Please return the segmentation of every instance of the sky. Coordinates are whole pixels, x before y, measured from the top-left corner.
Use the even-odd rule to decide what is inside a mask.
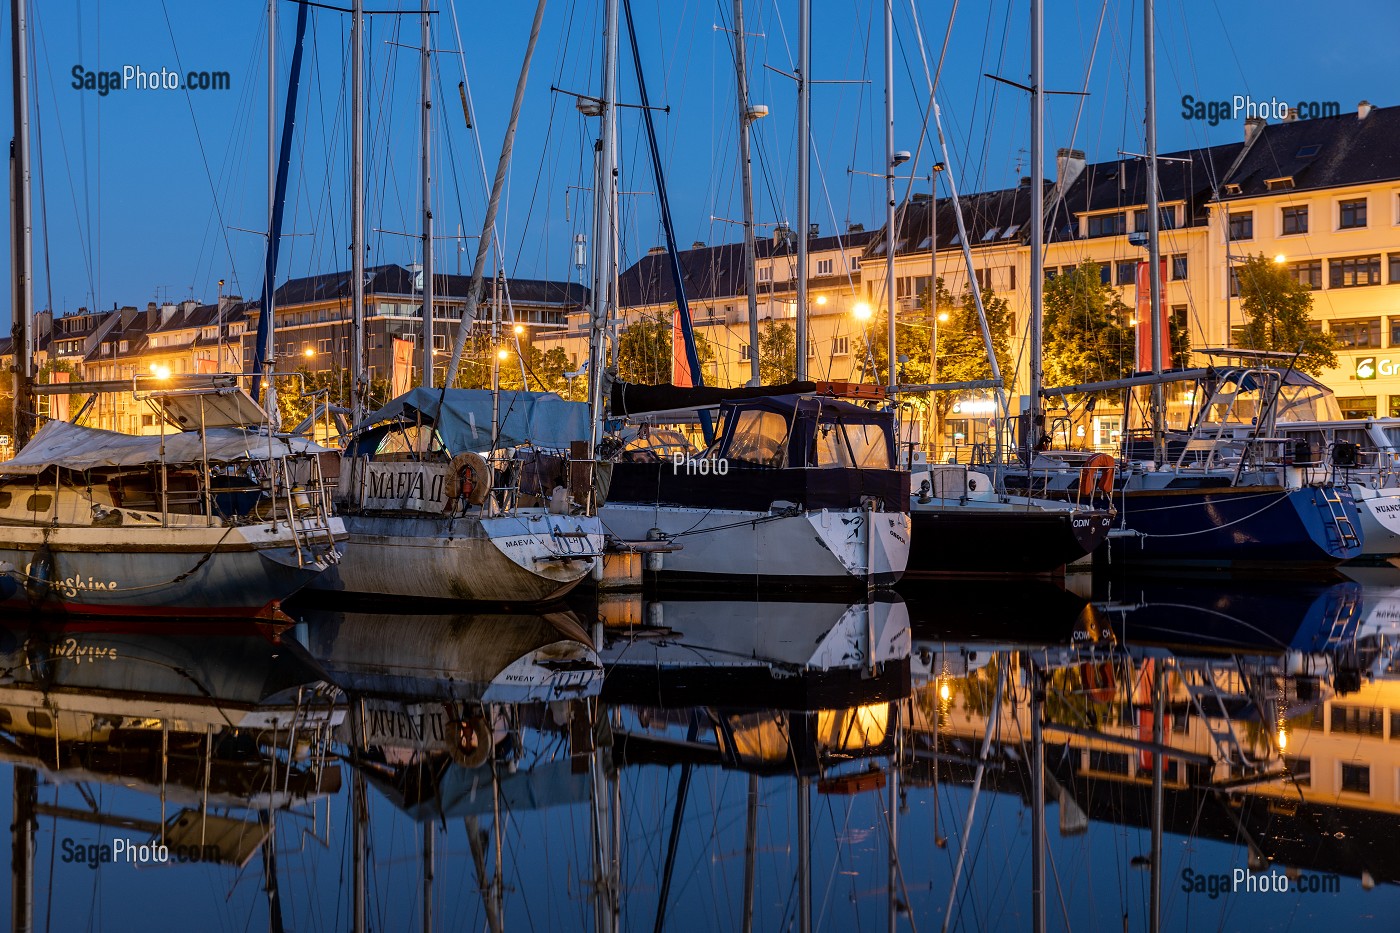
[[[222,4],[129,0],[119,11],[92,0],[55,0],[32,10],[30,95],[33,154],[35,307],[69,311],[192,297],[211,302],[220,291],[254,297],[261,291],[268,198],[267,8],[254,0]],[[1182,100],[1335,101],[1348,113],[1362,100],[1394,106],[1396,0],[1358,0],[1334,17],[1311,3],[1160,0],[1156,5],[1159,146],[1163,153],[1240,139],[1241,122],[1184,119]],[[927,191],[931,163],[944,158],[922,134],[928,98],[924,60],[934,72],[947,39],[937,87],[951,174],[962,192],[1009,186],[1028,173],[1028,103],[1023,92],[987,80],[986,72],[1025,82],[1029,67],[1029,0],[894,0],[896,148],[912,152],[913,191]],[[578,280],[571,244],[589,230],[591,151],[597,122],[578,114],[572,94],[598,94],[601,69],[601,0],[550,0],[533,63],[498,228],[507,275]],[[731,0],[634,0],[637,33],[678,242],[726,242],[740,237]],[[532,2],[476,4],[436,0],[433,28],[433,207],[438,271],[469,271],[534,10]],[[884,171],[882,0],[813,0],[813,79],[813,88],[811,217],[824,233],[883,220],[882,181],[859,173]],[[1143,150],[1142,4],[1099,0],[1055,0],[1046,11],[1046,88],[1088,93],[1048,98],[1045,169],[1053,178],[1055,148],[1072,144],[1097,161]],[[278,280],[349,267],[349,16],[316,8],[309,13]],[[370,15],[366,38],[368,263],[417,262],[420,247],[419,16]],[[795,219],[797,0],[744,0],[752,101],[770,109],[754,127],[755,217],[762,232]],[[663,241],[639,108],[628,106],[621,115],[621,245],[624,267]],[[127,66],[150,72],[227,72],[227,90],[137,89],[134,71],[122,91],[77,88],[86,73],[121,72]],[[278,3],[276,106],[281,122],[298,5]],[[621,63],[623,103],[640,99],[624,30]],[[467,129],[458,82],[470,90],[472,129]],[[405,10],[396,0],[374,0],[373,10]],[[0,80],[11,100],[9,68]]]

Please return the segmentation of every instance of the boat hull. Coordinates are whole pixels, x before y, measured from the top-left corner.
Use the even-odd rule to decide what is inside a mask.
[[[1372,559],[1387,560],[1400,554],[1400,491],[1394,488],[1377,490],[1363,484],[1353,483],[1348,485],[1360,514],[1360,528],[1363,538],[1362,559]]]
[[[1104,511],[1015,508],[989,509],[973,503],[965,506],[954,501],[941,505],[911,505],[912,538],[908,569],[910,576],[939,574],[1046,575],[1061,572],[1066,565],[1091,553],[1106,540],[1112,521],[1111,513]]]
[[[310,556],[304,544],[300,552],[286,522],[222,527],[0,527],[0,559],[15,570],[0,577],[0,605],[79,615],[204,616],[265,616],[332,565],[335,558],[326,556],[330,543],[324,530],[309,533],[319,559]],[[343,543],[346,534],[338,518],[331,521],[330,538]]]
[[[1343,488],[1305,487],[1291,490],[1267,486],[1230,487],[1129,490],[1119,496],[1124,534],[1109,536],[1110,561],[1139,569],[1174,568],[1200,571],[1259,572],[1286,570],[1317,571],[1330,569],[1361,554],[1361,544],[1341,541],[1324,494],[1330,491],[1341,499],[1339,507],[1355,529],[1361,520],[1349,493]]]
[[[354,514],[343,517],[350,537],[345,559],[308,588],[313,591],[470,603],[542,603],[563,596],[590,574],[603,544],[602,527],[596,517],[555,515],[542,510],[523,510],[517,514],[494,517]]]
[[[781,512],[609,503],[599,510],[607,534],[622,541],[672,540],[680,549],[661,555],[660,579],[679,583],[725,580],[793,587],[859,585],[891,585],[903,575],[909,559],[910,526],[908,514],[860,509]]]

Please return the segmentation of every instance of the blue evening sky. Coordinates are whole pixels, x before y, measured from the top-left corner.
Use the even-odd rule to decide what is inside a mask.
[[[156,298],[213,300],[222,277],[228,291],[251,297],[259,291],[267,212],[266,4],[133,0],[118,7],[84,0],[36,4],[32,27],[36,308],[140,304]],[[1181,98],[1335,101],[1348,113],[1360,99],[1391,106],[1400,8],[1393,0],[1359,0],[1333,16],[1311,3],[1160,0],[1158,7],[1159,134],[1162,151],[1229,141],[1242,135],[1237,119],[1211,126],[1181,118]],[[677,235],[683,246],[736,239],[739,204],[729,0],[634,2],[651,101],[670,110],[656,114]],[[509,275],[574,278],[571,243],[588,226],[591,127],[559,89],[597,94],[602,0],[551,0],[533,67],[500,224]],[[485,202],[482,164],[493,173],[533,9],[532,2],[468,4],[435,2],[434,210],[439,237],[477,234]],[[881,2],[815,0],[813,79],[863,82],[817,86],[814,97],[812,218],[825,231],[882,221],[881,183],[856,171],[880,171],[883,164]],[[1027,103],[1022,92],[987,81],[985,71],[1025,81],[1028,69],[1028,0],[959,3],[938,88],[953,170],[963,192],[1010,185],[1027,169]],[[1093,160],[1142,149],[1142,4],[1111,2],[1099,31],[1102,0],[1047,2],[1047,87],[1091,93],[1052,99],[1047,122],[1047,170],[1057,146],[1077,145]],[[311,12],[279,278],[349,267],[347,15],[319,8]],[[368,28],[367,221],[371,263],[416,260],[419,202],[417,17],[377,15]],[[796,0],[747,0],[752,100],[771,108],[755,129],[756,213],[761,224],[795,219],[795,94],[789,78],[796,55]],[[628,263],[663,241],[637,109],[622,119],[623,259]],[[927,93],[909,0],[896,0],[896,147],[916,151]],[[73,69],[119,72],[123,66],[228,72],[231,88],[220,91],[123,90],[107,94],[73,88]],[[931,66],[936,65],[953,3],[915,1]],[[297,4],[279,5],[279,113],[286,82]],[[473,240],[438,239],[437,268],[470,270]],[[479,138],[467,131],[457,88],[465,65]],[[624,101],[639,99],[625,40],[621,69]],[[913,169],[927,175],[933,156],[926,144]],[[396,9],[396,0],[374,0],[372,9]]]

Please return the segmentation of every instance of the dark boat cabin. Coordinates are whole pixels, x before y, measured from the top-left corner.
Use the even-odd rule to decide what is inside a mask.
[[[607,498],[609,502],[656,504],[766,512],[773,508],[838,509],[860,508],[869,500],[878,510],[903,512],[908,510],[908,474],[896,469],[894,413],[874,411],[851,403],[819,396],[783,395],[722,402],[715,442],[697,458],[679,456],[667,461],[616,463]]]

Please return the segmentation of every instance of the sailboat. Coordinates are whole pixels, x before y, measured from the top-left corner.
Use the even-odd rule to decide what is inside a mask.
[[[1325,572],[1362,552],[1358,513],[1348,490],[1326,482],[1300,485],[1282,458],[1270,456],[1283,372],[1244,365],[1219,374],[1213,370],[1173,373],[1165,370],[1158,239],[1161,216],[1158,208],[1154,33],[1149,22],[1145,39],[1148,287],[1151,295],[1152,372],[1122,380],[1047,389],[1042,384],[1040,307],[1043,279],[1043,145],[1042,34],[1033,35],[1032,76],[1032,192],[1039,205],[1032,228],[1031,277],[1033,296],[1030,399],[1026,433],[1020,440],[1027,466],[1006,469],[1001,477],[1006,489],[1037,496],[1070,496],[1087,482],[1112,490],[1118,518],[1109,538],[1109,560],[1126,566],[1211,572]],[[1042,397],[1129,389],[1152,385],[1153,462],[1118,469],[1110,457],[1103,464],[1047,449]],[[1201,377],[1199,415],[1176,463],[1165,462],[1164,383]],[[1237,437],[1233,426],[1248,425],[1245,437]]]
[[[699,456],[686,451],[663,463],[654,452],[619,450],[600,517],[609,534],[622,541],[650,543],[649,565],[661,578],[679,582],[723,580],[799,586],[888,585],[900,579],[908,560],[907,474],[897,464],[893,413],[875,411],[805,383],[805,333],[806,229],[798,230],[798,381],[789,388],[805,394],[779,394],[759,386],[737,391],[705,388],[693,336],[655,132],[650,115],[634,29],[631,43],[669,257],[684,355],[676,363],[689,387],[613,386],[610,413],[636,424],[700,424],[708,446]],[[595,283],[595,303],[609,292],[611,254],[602,243]],[[595,229],[612,231],[615,193],[610,187],[595,200],[603,216]],[[613,178],[612,123],[603,129],[604,162],[598,174],[601,184]],[[806,201],[805,172],[808,141],[804,136],[799,147],[799,205]],[[615,87],[616,42],[610,42],[605,71],[609,88]],[[601,382],[594,383],[595,406],[602,411]],[[747,102],[741,104],[740,121],[748,120]],[[616,109],[610,98],[605,101],[605,115]],[[806,108],[805,73],[800,110]]]
[[[339,508],[348,529],[354,557],[315,584],[316,591],[463,602],[543,603],[562,596],[600,566],[603,532],[591,510],[592,494],[570,481],[569,446],[589,437],[586,405],[567,402],[551,393],[435,388],[433,372],[433,243],[429,169],[429,15],[423,14],[422,108],[423,333],[422,384],[362,419],[358,391],[353,404],[356,426],[347,444]],[[356,368],[364,366],[357,349],[363,346],[363,153],[357,145],[351,156],[356,223],[353,251],[356,274],[351,344],[357,348]],[[364,110],[359,47],[363,13],[355,12],[355,73],[352,85],[354,138],[361,141]],[[477,295],[489,240],[482,239],[471,294]],[[519,108],[519,91],[501,160],[507,161]],[[471,328],[474,302],[470,302],[460,328]],[[494,218],[495,197],[484,227],[489,234]],[[531,55],[528,49],[521,74],[521,90]],[[353,381],[356,386],[367,383],[361,368]]]

